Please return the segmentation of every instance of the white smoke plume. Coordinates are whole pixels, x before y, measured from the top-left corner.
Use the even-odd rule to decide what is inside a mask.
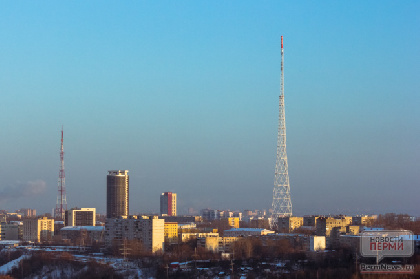
[[[37,195],[38,195],[44,192],[46,188],[46,182],[42,180],[36,180],[32,181],[22,182],[17,182],[13,185],[12,186],[8,186],[2,189],[0,189],[0,202],[13,200],[24,197],[31,197]]]

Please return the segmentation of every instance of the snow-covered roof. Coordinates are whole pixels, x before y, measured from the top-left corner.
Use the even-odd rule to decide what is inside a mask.
[[[0,240],[0,245],[5,245],[18,244],[23,241],[17,240]]]

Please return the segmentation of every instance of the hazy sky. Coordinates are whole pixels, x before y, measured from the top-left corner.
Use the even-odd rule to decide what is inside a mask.
[[[40,212],[51,212],[56,203],[61,125],[64,125],[66,183],[68,207],[94,207],[105,214],[107,170],[128,169],[130,176],[130,213],[159,212],[159,193],[166,191],[178,192],[180,214],[191,207],[197,210],[208,207],[219,209],[267,209],[271,207],[276,151],[280,65],[280,35],[284,36],[285,58],[285,96],[290,183],[294,214],[363,213],[393,212],[420,215],[419,197],[420,167],[420,31],[420,1],[244,1],[0,1],[0,209],[14,210],[23,207],[35,208]]]

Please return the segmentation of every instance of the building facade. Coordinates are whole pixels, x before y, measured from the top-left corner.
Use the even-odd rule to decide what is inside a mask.
[[[68,226],[61,228],[60,232],[62,239],[67,239],[73,242],[74,245],[78,241],[77,245],[91,245],[95,242],[99,242],[99,243],[103,242],[104,226]]]
[[[65,215],[65,226],[95,226],[96,222],[96,209],[94,208],[74,208],[70,210],[66,210]]]
[[[105,243],[107,247],[111,247],[114,243],[121,243],[125,240],[140,240],[146,249],[155,253],[164,250],[164,219],[158,219],[158,216],[125,216],[118,218],[108,218],[105,225]]]
[[[177,222],[178,224],[181,223],[197,223],[202,222],[202,217],[200,216],[164,216],[166,215],[158,217],[165,220],[165,222]]]
[[[231,217],[227,218],[229,226],[233,228],[239,228],[239,221],[240,223],[239,217]]]
[[[265,229],[257,228],[232,228],[232,229],[224,231],[224,236],[227,237],[239,237],[256,236],[260,236],[264,235],[273,234],[276,232],[274,231]]]
[[[26,241],[38,242],[51,240],[54,235],[54,219],[50,219],[46,217],[36,219],[23,219],[23,240]]]
[[[348,226],[352,224],[352,217],[346,216],[338,216],[336,217],[322,217],[317,219],[316,228],[316,235],[330,237],[333,228],[338,227],[344,227]]]
[[[23,223],[19,221],[12,221],[9,223],[1,223],[0,228],[0,240],[23,240]]]
[[[178,243],[178,223],[174,222],[165,222],[164,225],[164,234],[165,242],[170,243]]]
[[[221,237],[217,236],[215,237],[206,237],[198,238],[197,241],[197,245],[198,247],[202,247],[209,251],[211,251],[215,253],[231,253],[233,250],[233,243],[237,241],[240,238],[236,237]]]
[[[295,217],[288,216],[284,217],[279,217],[278,219],[278,223],[277,223],[279,231],[284,233],[288,233],[302,226],[303,226],[304,220],[304,218],[302,217]]]
[[[129,216],[129,179],[128,170],[109,170],[107,177],[107,218],[117,218],[121,216]]]
[[[160,199],[160,214],[162,215],[175,216],[177,215],[177,194],[175,193],[169,192],[165,192],[161,194]]]
[[[203,233],[199,232],[201,233],[181,233],[179,234],[179,238],[181,242],[187,242],[187,241],[199,238],[212,237],[219,237],[219,233],[213,233],[215,232],[209,233]]]

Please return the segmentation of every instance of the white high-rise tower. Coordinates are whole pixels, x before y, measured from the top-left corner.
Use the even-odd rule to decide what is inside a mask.
[[[286,124],[285,119],[284,96],[284,67],[283,69],[284,61],[283,36],[281,36],[281,84],[279,102],[279,123],[278,130],[277,153],[274,184],[272,210],[273,208],[272,222],[276,223],[279,216],[292,216],[292,204],[290,196],[290,188],[288,170],[288,163],[286,149]]]

